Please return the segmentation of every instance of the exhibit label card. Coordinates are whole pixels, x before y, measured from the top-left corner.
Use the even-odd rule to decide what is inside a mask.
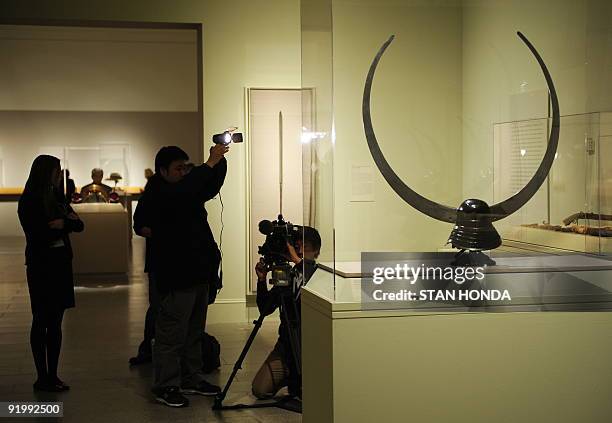
[[[363,166],[353,165],[351,168],[351,174],[350,178],[351,184],[351,193],[350,202],[375,202],[374,191],[374,173],[371,166]]]

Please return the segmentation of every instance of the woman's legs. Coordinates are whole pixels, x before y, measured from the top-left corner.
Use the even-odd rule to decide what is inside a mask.
[[[47,382],[54,384],[60,382],[57,376],[57,371],[62,340],[62,331],[61,327],[63,318],[64,310],[33,312],[32,328],[30,334],[30,342],[35,363],[38,375],[38,381]]]
[[[284,349],[278,340],[275,346],[266,359],[260,368],[252,382],[252,394],[259,399],[264,399],[273,397],[282,387],[287,386],[287,380],[289,372],[284,357]]]
[[[65,307],[74,307],[74,290],[72,280],[72,272],[70,261],[69,250],[65,248],[49,248],[47,256],[38,258],[33,264],[28,263],[26,272],[33,317],[30,338],[31,347],[38,375],[38,379],[33,388],[40,390],[49,390],[55,392],[68,389],[57,377],[57,372],[62,340],[62,323]]]
[[[48,377],[50,382],[60,382],[57,376],[57,372],[62,340],[62,329],[61,327],[63,318],[64,310],[60,310],[49,313],[46,337],[48,371]]]
[[[38,381],[45,381],[48,376],[47,359],[46,336],[46,320],[44,314],[45,313],[33,312],[32,324],[30,334],[30,342],[33,356],[38,376]]]

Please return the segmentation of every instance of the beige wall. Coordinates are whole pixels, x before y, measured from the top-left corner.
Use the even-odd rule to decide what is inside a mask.
[[[209,140],[213,134],[233,124],[244,128],[245,117],[244,102],[244,87],[300,87],[299,1],[275,0],[271,1],[225,0],[180,0],[171,2],[160,0],[140,0],[127,2],[116,0],[96,0],[84,2],[74,0],[52,1],[4,1],[0,13],[2,18],[40,18],[187,23],[199,23],[203,24],[204,100],[204,139]],[[234,146],[229,156],[229,172],[223,191],[225,228],[224,232],[225,286],[217,301],[228,304],[226,316],[218,316],[226,321],[245,318],[244,309],[246,282],[247,233],[246,222],[246,158],[242,146]],[[212,201],[208,206],[210,223],[216,236],[220,230],[220,204]],[[216,319],[214,310],[211,319]]]
[[[63,27],[18,25],[0,25],[0,86],[0,110],[91,111],[164,111],[183,112],[197,111],[197,31],[192,29],[108,28]]]

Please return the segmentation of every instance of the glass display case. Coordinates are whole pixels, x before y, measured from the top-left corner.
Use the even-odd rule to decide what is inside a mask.
[[[516,193],[532,177],[541,160],[549,138],[551,114],[547,82],[537,61],[516,33],[521,30],[541,55],[554,81],[561,110],[561,136],[552,170],[533,198],[513,215],[493,223],[505,242],[491,254],[499,263],[493,274],[511,273],[516,281],[529,272],[542,272],[537,291],[554,279],[551,274],[561,253],[598,254],[597,270],[612,269],[605,255],[610,252],[608,229],[612,222],[601,220],[611,213],[611,123],[608,110],[612,110],[612,74],[603,70],[612,52],[612,44],[599,41],[611,35],[608,27],[593,25],[607,6],[605,2],[550,7],[550,2],[536,1],[527,6],[513,2],[490,3],[485,0],[424,2],[321,0],[302,0],[302,86],[315,92],[313,106],[303,109],[303,148],[310,158],[303,163],[304,180],[311,181],[304,193],[304,222],[319,230],[323,242],[319,261],[323,270],[313,280],[319,295],[337,304],[356,304],[362,302],[362,252],[456,253],[447,243],[454,224],[432,219],[409,205],[392,190],[372,158],[364,132],[363,108],[365,79],[378,50],[391,35],[395,37],[378,63],[372,86],[370,106],[372,123],[382,154],[402,182],[429,200],[454,208],[471,197],[492,205]],[[567,274],[577,271],[589,281],[597,272],[588,266],[565,268]],[[552,226],[570,226],[574,233],[553,230]],[[605,293],[611,288],[592,281]],[[568,225],[562,221],[581,211]],[[566,235],[574,237],[571,244],[561,239]],[[540,294],[527,297],[541,300]]]
[[[320,261],[327,263],[334,263],[334,158],[333,99],[333,66],[331,12],[331,0],[315,3],[301,2],[302,32],[301,36],[302,74],[302,85],[305,95],[302,96],[302,144],[303,218],[304,224],[316,228],[321,236],[321,246]]]
[[[77,188],[77,193],[85,186],[92,183],[92,171],[95,167],[103,170],[103,178],[101,182],[109,192],[101,196],[96,196],[99,200],[86,201],[86,199],[79,199],[86,202],[107,202],[120,203],[125,207],[129,207],[126,197],[127,193],[124,188],[129,186],[130,177],[129,173],[130,149],[129,144],[101,144],[97,146],[80,147],[70,146],[44,146],[39,148],[38,154],[49,154],[60,158],[62,167],[70,171],[70,177],[74,182]]]
[[[66,167],[71,170],[71,175],[79,187],[91,182],[91,172],[93,168],[99,168],[103,170],[104,174],[104,178],[103,182],[111,187],[115,187],[116,181],[109,178],[114,174],[118,175],[122,178],[117,180],[117,186],[129,186],[130,179],[129,170],[129,145],[125,144],[101,144],[94,147],[65,147]]]
[[[531,201],[515,214],[499,222],[498,228],[504,240],[520,243],[525,248],[543,247],[602,255],[612,253],[612,165],[609,160],[612,152],[612,134],[608,133],[612,119],[612,112],[595,112],[561,117],[561,134],[554,164],[545,183]],[[494,197],[496,202],[510,195],[534,173],[546,147],[549,119],[535,119],[494,124]]]

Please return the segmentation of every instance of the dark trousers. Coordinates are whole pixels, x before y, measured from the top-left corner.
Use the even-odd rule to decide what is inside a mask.
[[[149,306],[146,313],[145,319],[144,338],[138,349],[138,355],[143,356],[152,356],[152,341],[155,337],[155,328],[156,320],[159,308],[159,304],[160,300],[158,291],[156,286],[155,275],[152,271],[148,273],[149,287],[148,291],[149,301]]]
[[[153,352],[154,376],[154,390],[171,386],[193,386],[203,380],[202,365],[201,336],[204,330],[208,303],[208,284],[202,284],[188,289],[172,291],[161,299],[156,324]]]

